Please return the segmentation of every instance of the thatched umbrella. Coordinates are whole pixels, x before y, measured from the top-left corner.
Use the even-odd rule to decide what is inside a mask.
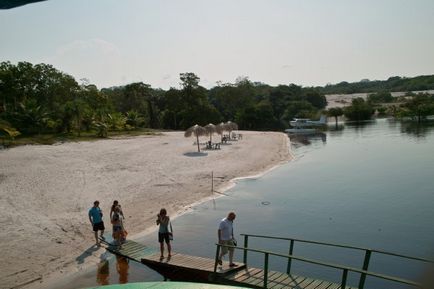
[[[200,152],[199,141],[199,136],[206,135],[206,130],[205,128],[200,126],[196,124],[188,129],[186,131],[184,135],[185,137],[189,137],[192,135],[196,136],[197,140],[198,152]]]
[[[235,130],[239,129],[238,128],[238,125],[236,123],[229,121],[227,123],[226,121],[226,125],[225,123],[228,133],[229,131],[229,136],[230,136],[232,131]]]
[[[206,129],[207,133],[210,137],[210,142],[212,142],[212,134],[216,132],[216,126],[214,124],[210,123],[204,127]]]
[[[226,124],[222,122],[220,124],[216,125],[216,133],[221,135],[221,143],[223,140],[223,133],[226,129]]]

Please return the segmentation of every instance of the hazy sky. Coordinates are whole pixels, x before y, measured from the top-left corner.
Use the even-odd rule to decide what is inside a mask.
[[[86,78],[100,88],[140,81],[164,88],[178,85],[180,72],[195,72],[201,79],[201,84],[206,87],[214,86],[216,81],[233,82],[239,76],[248,76],[251,80],[264,82],[273,85],[294,83],[307,86],[365,79],[386,79],[391,76],[413,76],[425,74],[434,74],[434,0],[428,0],[315,0],[116,0],[51,0],[8,10],[0,10],[0,60],[14,62],[23,61],[48,63],[78,79]]]

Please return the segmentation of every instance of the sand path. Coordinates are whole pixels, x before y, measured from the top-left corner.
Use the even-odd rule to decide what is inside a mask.
[[[261,172],[290,159],[288,136],[282,133],[262,132],[243,132],[244,139],[221,147],[221,151],[204,151],[204,155],[195,154],[194,138],[184,138],[182,132],[169,132],[162,135],[61,144],[49,146],[26,146],[0,151],[0,226],[0,288],[43,288],[60,274],[68,274],[80,271],[90,264],[99,262],[98,257],[104,249],[92,247],[94,240],[87,214],[94,200],[100,200],[107,228],[111,231],[108,219],[111,202],[115,199],[119,200],[125,212],[129,233],[134,235],[154,226],[154,218],[160,207],[166,207],[171,214],[184,212],[193,203],[211,196],[211,170],[221,178],[215,179],[215,188],[221,190],[235,177],[247,176]]]

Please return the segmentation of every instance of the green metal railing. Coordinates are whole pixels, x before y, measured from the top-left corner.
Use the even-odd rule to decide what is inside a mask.
[[[304,262],[336,269],[342,270],[341,288],[345,288],[347,282],[348,272],[352,272],[359,273],[361,277],[359,281],[358,288],[363,289],[367,275],[370,276],[386,280],[392,281],[417,287],[422,287],[419,283],[410,280],[373,272],[368,271],[369,264],[372,253],[377,253],[429,263],[434,263],[434,261],[428,259],[415,257],[379,250],[346,245],[321,242],[300,239],[258,235],[248,234],[241,234],[244,238],[244,247],[239,247],[217,244],[216,256],[214,270],[216,272],[218,263],[217,263],[221,247],[224,246],[240,250],[243,250],[243,263],[247,265],[247,252],[254,252],[264,254],[264,265],[263,263],[264,278],[263,283],[265,288],[267,288],[268,280],[269,256],[276,256],[286,258],[288,259],[287,270],[287,274],[290,274],[291,268],[292,260],[296,260]],[[293,253],[295,242],[307,243],[321,245],[365,251],[364,261],[362,269],[311,259],[293,255]],[[263,250],[248,248],[249,237],[270,239],[281,240],[285,240],[289,241],[289,249],[287,255]]]

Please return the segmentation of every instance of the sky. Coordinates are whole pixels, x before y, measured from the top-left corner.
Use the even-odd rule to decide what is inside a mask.
[[[179,73],[194,72],[201,78],[200,84],[208,88],[215,86],[217,81],[234,83],[236,78],[240,76],[272,85],[293,83],[305,86],[321,86],[331,83],[359,81],[363,79],[386,79],[392,76],[412,76],[434,74],[434,1],[428,0],[212,0],[50,0],[7,10],[0,10],[0,61],[47,63],[62,71],[75,77],[77,81],[85,79],[101,88],[141,81],[159,88],[179,87]]]

